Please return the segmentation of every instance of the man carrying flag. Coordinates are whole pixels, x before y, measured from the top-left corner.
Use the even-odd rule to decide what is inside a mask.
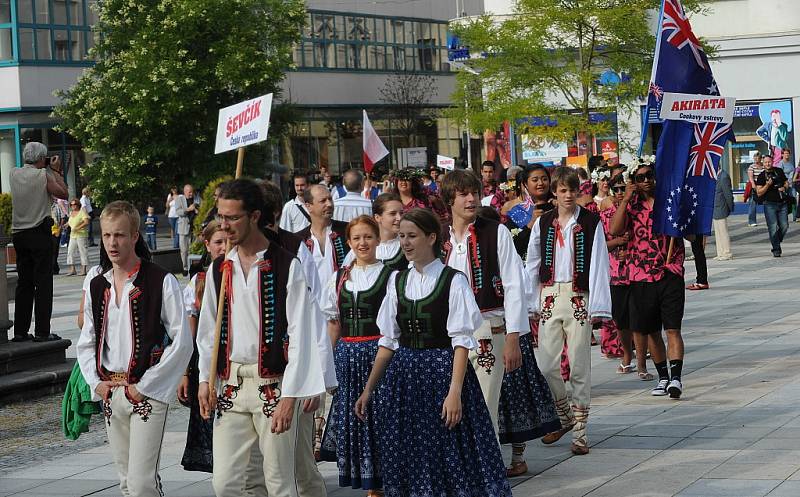
[[[717,173],[725,142],[731,134],[732,113],[720,112],[729,99],[703,97],[720,95],[700,40],[693,33],[680,0],[663,0],[658,27],[657,41],[646,114],[651,108],[656,109],[665,121],[656,154],[656,164],[641,164],[630,179],[623,201],[612,220],[611,231],[633,233],[628,248],[631,285],[631,330],[647,335],[652,357],[659,375],[658,383],[651,395],[680,398],[684,387],[681,380],[685,344],[680,333],[685,300],[683,239],[710,234]],[[691,112],[673,114],[674,108],[661,105],[666,100],[675,100],[692,98]],[[667,331],[668,353],[661,335],[662,328]]]

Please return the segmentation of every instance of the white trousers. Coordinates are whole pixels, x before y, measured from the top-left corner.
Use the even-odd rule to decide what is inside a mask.
[[[282,434],[271,433],[272,419],[270,409],[274,409],[279,397],[280,381],[268,383],[258,376],[257,364],[243,365],[232,363],[228,385],[223,384],[218,390],[222,403],[222,414],[215,418],[213,433],[213,449],[214,465],[212,482],[216,497],[237,497],[242,495],[246,469],[249,464],[252,446],[257,442],[263,458],[263,469],[267,491],[270,497],[298,497],[295,472],[295,455],[301,406],[300,400],[296,401],[291,428]],[[272,398],[272,393],[278,397]]]
[[[539,346],[535,354],[540,369],[547,381],[552,393],[563,424],[576,418],[579,423],[573,431],[573,439],[576,444],[586,446],[586,422],[591,399],[591,320],[588,314],[588,295],[573,291],[572,282],[555,284],[542,289],[540,307]],[[561,356],[565,339],[570,366],[571,408],[567,398],[566,385],[561,375]]]
[[[110,403],[111,415],[107,420],[106,429],[114,461],[119,474],[121,494],[125,497],[159,497],[163,496],[160,478],[158,474],[158,468],[164,431],[166,422],[168,405],[153,399],[147,399],[135,405],[127,398],[125,388],[120,387],[113,390]]]
[[[717,257],[724,258],[728,258],[732,257],[731,246],[727,223],[727,218],[721,219],[713,219],[713,226],[717,253]]]
[[[78,253],[80,257],[81,265],[85,267],[88,266],[88,237],[70,237],[67,250],[67,265],[73,265],[74,263],[76,253]]]
[[[188,261],[189,250],[192,242],[192,234],[186,235],[179,235],[179,247],[181,259],[184,270],[188,270],[189,266]]]
[[[498,416],[500,395],[504,373],[504,367],[503,356],[505,344],[505,332],[492,333],[492,326],[496,329],[505,327],[502,318],[497,318],[497,321],[493,323],[485,319],[479,329],[475,332],[474,336],[478,342],[478,348],[469,352],[469,360],[477,376],[492,422],[497,437],[498,435]]]
[[[319,471],[314,455],[315,416],[315,412],[307,413],[300,413],[295,456],[296,468],[297,492],[299,497],[323,497],[327,495],[324,480]],[[302,410],[302,402],[300,408]]]

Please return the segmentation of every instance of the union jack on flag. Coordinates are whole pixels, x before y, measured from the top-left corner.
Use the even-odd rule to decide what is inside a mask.
[[[707,176],[712,179],[717,180],[717,169],[714,162],[718,163],[725,149],[724,146],[728,138],[731,128],[731,124],[703,123],[695,123],[694,128],[693,144],[690,148],[689,163],[685,176]],[[714,156],[716,156],[716,162]]]
[[[704,69],[708,69],[705,61],[701,54],[704,53],[699,40],[694,34],[692,30],[683,8],[679,0],[665,0],[662,25],[663,32],[667,35],[667,41],[681,51],[687,44],[690,48],[698,65]]]

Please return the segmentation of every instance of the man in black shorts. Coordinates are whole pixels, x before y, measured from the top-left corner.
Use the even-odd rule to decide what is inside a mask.
[[[654,165],[641,165],[628,184],[622,201],[611,221],[612,232],[619,233],[627,231],[631,237],[628,247],[628,256],[630,285],[630,324],[633,332],[647,335],[650,353],[659,376],[658,384],[650,393],[655,396],[669,396],[675,399],[680,398],[683,388],[681,378],[684,353],[684,345],[680,330],[684,311],[684,248],[682,240],[675,239],[671,255],[669,251],[670,237],[652,232],[652,215],[655,185]],[[670,363],[667,367],[667,350],[661,333],[662,329],[666,330]]]

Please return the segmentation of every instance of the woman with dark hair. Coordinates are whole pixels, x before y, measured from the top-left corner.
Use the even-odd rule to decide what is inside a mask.
[[[380,458],[386,495],[455,495],[491,497],[511,497],[511,492],[492,424],[476,375],[468,360],[468,350],[477,346],[472,333],[482,324],[482,318],[469,284],[464,274],[441,263],[441,225],[430,210],[414,209],[405,214],[400,224],[401,244],[407,258],[414,266],[390,276],[377,321],[382,335],[374,366],[363,392],[355,404],[356,415],[363,421],[369,416],[373,392],[378,400],[374,408],[379,434]],[[374,389],[383,380],[376,394]]]
[[[337,461],[340,487],[365,488],[368,496],[381,495],[381,467],[378,457],[378,437],[374,413],[375,403],[363,424],[356,417],[354,411],[355,404],[365,387],[378,351],[379,330],[376,321],[379,309],[386,295],[387,282],[393,270],[378,259],[376,253],[380,240],[380,229],[377,222],[369,216],[363,215],[354,219],[348,224],[345,236],[356,259],[338,270],[327,284],[323,292],[321,307],[328,321],[328,332],[334,351],[336,374],[339,386],[334,397],[322,446],[324,452],[335,447],[335,454],[323,454],[323,459]]]
[[[423,173],[419,170],[411,168],[395,171],[393,179],[394,192],[399,196],[403,206],[403,214],[414,208],[431,209],[436,213],[442,223],[446,224],[450,218],[449,211],[437,196],[426,194],[422,180]]]

